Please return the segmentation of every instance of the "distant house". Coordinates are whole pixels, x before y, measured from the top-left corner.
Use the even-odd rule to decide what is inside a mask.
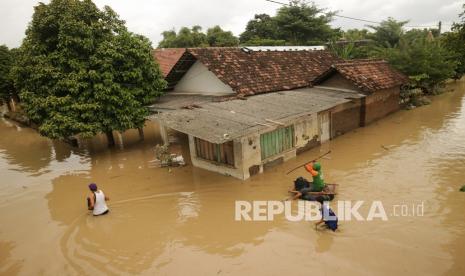
[[[399,110],[400,92],[400,87],[408,81],[407,77],[393,68],[385,60],[365,60],[352,60],[334,64],[328,71],[323,74],[315,81],[315,85],[336,88],[346,89],[360,93],[367,95],[360,100],[360,126],[364,126],[393,112]],[[347,120],[349,114],[339,114],[341,118],[333,118],[336,124],[334,133],[339,131],[337,124],[340,124],[343,120]],[[345,132],[343,126],[340,131]],[[352,114],[353,117],[358,115]],[[357,113],[353,109],[353,113]]]
[[[398,93],[387,79],[399,85],[404,79],[393,70],[384,81],[377,80],[375,70],[382,71],[387,64],[377,61],[345,62],[323,50],[281,50],[277,51],[245,48],[195,48],[191,49],[162,49],[154,51],[154,56],[159,63],[170,88],[152,107],[155,114],[149,118],[160,123],[163,136],[169,128],[188,135],[192,165],[243,179],[262,171],[271,165],[285,161],[306,150],[325,142],[338,135],[353,129],[398,108],[398,102],[387,113],[382,103],[393,101]],[[378,106],[384,111],[377,111]]]

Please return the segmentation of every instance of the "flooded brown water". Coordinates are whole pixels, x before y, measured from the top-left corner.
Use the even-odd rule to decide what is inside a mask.
[[[457,91],[434,97],[432,105],[409,111],[401,111],[367,127],[345,135],[246,181],[242,181],[188,166],[169,170],[155,167],[153,149],[160,137],[152,124],[145,128],[146,140],[139,143],[136,130],[123,134],[124,149],[105,150],[105,138],[97,137],[81,149],[74,149],[65,144],[40,137],[37,132],[0,119],[0,275],[94,275],[101,274],[130,275],[134,274],[159,275],[431,275],[465,275],[465,193],[457,192],[465,182],[465,83],[450,84]],[[390,216],[388,221],[375,220],[370,222],[342,221],[337,232],[315,231],[312,222],[290,222],[281,217],[269,222],[238,222],[234,220],[234,200],[278,200],[284,198],[293,179],[300,175],[310,178],[302,169],[286,176],[287,170],[330,149],[333,153],[322,162],[327,182],[340,183],[339,200],[381,200],[389,216],[393,205],[408,205],[424,203],[424,216]],[[111,213],[103,217],[91,217],[86,210],[85,200],[88,182],[96,182],[110,198]],[[187,154],[185,143],[179,150]],[[370,207],[363,205],[361,213]]]

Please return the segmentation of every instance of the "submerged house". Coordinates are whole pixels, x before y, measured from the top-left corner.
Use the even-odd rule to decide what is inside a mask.
[[[296,50],[282,49],[275,51],[265,51],[235,47],[225,48],[161,49],[154,51],[154,57],[159,63],[168,84],[168,91],[152,107],[155,114],[149,118],[160,124],[163,135],[168,128],[188,135],[191,160],[194,166],[244,179],[260,172],[270,166],[287,160],[336,136],[361,126],[398,109],[399,88],[405,78],[382,61],[371,61],[345,62],[323,50],[309,50],[300,48]],[[383,70],[389,70],[387,75]]]

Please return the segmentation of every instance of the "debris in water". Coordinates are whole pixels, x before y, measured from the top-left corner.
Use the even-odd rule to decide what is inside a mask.
[[[157,160],[156,159],[157,166],[162,167],[171,167],[184,166],[186,165],[184,159],[182,155],[172,154],[169,151],[169,149],[167,145],[157,145],[155,148],[155,153]]]
[[[460,190],[461,192],[465,192],[465,185],[463,186],[462,186]]]
[[[382,148],[388,151],[389,151],[389,148],[383,145],[381,145]]]

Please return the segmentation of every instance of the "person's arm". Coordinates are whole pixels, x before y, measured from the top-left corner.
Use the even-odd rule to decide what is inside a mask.
[[[292,200],[294,200],[299,199],[302,195],[302,193],[298,191],[297,191],[293,197]]]
[[[298,193],[298,191],[291,187],[292,188],[289,188],[288,192],[290,193],[294,193],[292,194]]]
[[[89,210],[93,210],[95,205],[94,193],[93,195],[93,193],[88,197],[89,201],[89,208],[88,208]]]
[[[310,163],[306,165],[305,164],[305,169],[313,176],[317,176],[318,174],[318,172],[317,171],[313,169],[313,163],[314,162]]]

